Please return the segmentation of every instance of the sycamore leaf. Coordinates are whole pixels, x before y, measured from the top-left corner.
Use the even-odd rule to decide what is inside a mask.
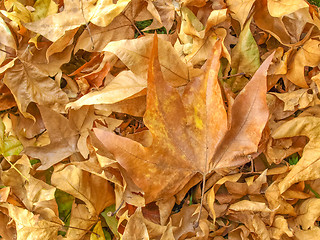
[[[293,233],[292,230],[289,229],[287,220],[281,215],[276,215],[272,226],[269,230],[270,235],[275,239],[283,239],[280,237],[285,234],[289,236],[289,237],[293,237]]]
[[[134,181],[145,193],[146,202],[150,202],[156,199],[165,198],[176,193],[198,172],[205,174],[210,171],[208,165],[217,144],[227,128],[227,118],[217,78],[221,48],[221,41],[217,42],[207,63],[205,76],[194,79],[186,89],[182,99],[176,90],[167,84],[163,79],[158,58],[157,41],[156,35],[152,52],[148,77],[148,86],[147,109],[144,119],[145,123],[155,138],[153,145],[149,148],[144,147],[140,144],[129,139],[120,137],[100,129],[94,129],[96,135],[110,152],[114,154],[116,159],[126,170]],[[211,112],[210,109],[217,109]]]
[[[135,30],[134,26],[132,24],[135,20],[137,16],[142,10],[144,6],[145,2],[138,0],[132,0],[123,11],[121,14],[114,18],[112,22],[107,26],[98,26],[94,24],[89,24],[90,31],[84,31],[80,36],[74,50],[76,53],[79,49],[83,49],[87,51],[93,51],[97,52],[103,50],[109,42],[114,41],[118,41],[124,39],[130,39],[134,38]]]
[[[262,132],[267,122],[269,115],[268,107],[266,101],[267,83],[266,85],[267,70],[272,60],[274,53],[265,60],[249,82],[239,94],[236,98],[232,106],[231,113],[231,126],[230,128],[221,141],[213,158],[213,168],[217,170],[218,169],[229,168],[233,166],[239,166],[251,160],[246,157],[246,155],[257,152],[258,148],[258,144],[261,138]]]
[[[56,188],[43,182],[43,181],[33,177],[30,173],[31,167],[29,159],[26,155],[23,155],[11,168],[7,170],[2,172],[1,180],[6,186],[10,186],[12,194],[19,199],[19,200],[27,209],[35,214],[40,214],[41,217],[47,220],[53,221],[57,223],[61,223],[61,221],[57,215],[57,206],[54,195]]]
[[[88,233],[88,229],[89,230],[96,224],[99,219],[97,215],[95,214],[90,213],[90,212],[85,204],[77,204],[74,202],[72,206],[71,214],[70,219],[70,226],[72,226],[75,228],[68,228],[67,234],[66,235],[66,239],[71,240],[78,240]]]
[[[104,234],[101,223],[101,221],[99,221],[95,226],[93,230],[93,231],[90,236],[90,240],[106,240]]]
[[[262,131],[268,118],[268,112],[266,102],[266,71],[272,59],[273,55],[268,58],[257,72],[251,81],[239,95],[233,105],[231,130],[227,131],[227,125],[226,113],[222,99],[219,85],[217,81],[217,74],[219,67],[219,59],[221,52],[221,43],[217,41],[205,68],[206,74],[202,77],[195,78],[187,87],[181,101],[178,93],[163,80],[159,63],[157,59],[156,37],[149,69],[148,84],[147,109],[144,119],[146,125],[155,138],[151,147],[147,148],[135,142],[98,129],[94,130],[96,135],[126,170],[137,185],[144,191],[147,202],[157,199],[168,197],[176,193],[197,173],[204,175],[213,170],[235,166],[248,162],[248,158],[241,158],[242,156],[256,152]],[[238,160],[234,161],[237,156]]]
[[[37,1],[36,1],[33,7],[34,7],[35,11],[32,12],[32,20],[35,21],[39,20],[47,16],[54,14],[58,11],[58,4],[57,4],[52,0],[39,0]]]
[[[297,224],[301,225],[301,226],[303,230],[307,230],[315,226],[315,222],[316,222],[320,215],[320,207],[319,209],[320,203],[320,199],[316,198],[310,198],[306,200],[302,202],[302,203],[298,208],[297,215],[298,215],[296,219],[295,220]]]
[[[14,37],[11,32],[9,28],[1,16],[0,19],[0,32],[1,38],[0,43],[4,45],[12,48],[14,49],[18,48],[16,46],[16,43]]]
[[[39,69],[35,66],[27,62],[20,60],[16,60],[15,65],[11,68],[6,71],[4,79],[4,82],[12,92],[16,100],[18,106],[21,112],[26,117],[31,117],[26,111],[29,103],[34,102],[51,108],[57,110],[61,109],[62,106],[68,102],[67,95],[62,91],[54,80],[48,77],[48,75],[44,73]]]
[[[70,123],[71,122],[60,114],[46,107],[42,106],[38,106],[45,126],[49,134],[50,140],[50,144],[41,147],[29,146],[25,149],[25,153],[32,157],[40,159],[42,164],[38,169],[46,169],[57,163],[61,161],[65,158],[76,152],[77,148],[76,147],[78,139],[79,138],[78,133]]]
[[[113,212],[117,209],[115,209],[115,205],[110,205],[112,206],[107,207],[101,214],[104,218],[108,226],[112,232],[115,236],[119,237],[119,234],[117,229],[118,227],[118,221],[116,217],[117,216],[109,216],[108,214],[109,212]]]

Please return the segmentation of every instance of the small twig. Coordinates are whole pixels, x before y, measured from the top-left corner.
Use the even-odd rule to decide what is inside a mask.
[[[1,51],[10,55],[13,55],[11,53],[7,51],[0,48],[0,52]]]
[[[88,31],[90,37],[91,43],[92,41],[92,45],[91,49],[94,50],[95,46],[94,48],[94,43],[90,28],[89,29],[89,25],[86,19],[85,18],[83,7],[83,5],[82,0],[80,0],[80,2],[81,6],[80,6],[82,13],[82,15],[85,21],[86,27],[86,28]]]
[[[117,214],[117,213],[121,208],[124,203],[124,200],[122,200],[122,201],[117,209],[113,212],[109,212],[108,211],[107,216],[111,217]]]
[[[63,225],[63,227],[75,229],[80,230],[87,232],[88,232],[95,234],[99,239],[100,237],[101,236],[97,233],[93,231],[89,230],[76,227],[71,226]]]
[[[135,26],[133,27],[138,31],[139,35],[144,36],[144,35],[137,27],[132,21],[132,20],[127,17],[124,12],[122,12],[122,15],[126,18],[128,19],[127,20],[133,25],[131,26]]]
[[[239,73],[227,76],[223,77],[218,78],[220,79],[226,79],[238,76],[242,76],[246,74],[242,72],[243,73]]]

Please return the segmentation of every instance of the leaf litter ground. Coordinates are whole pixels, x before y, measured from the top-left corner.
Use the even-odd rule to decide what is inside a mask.
[[[42,0],[32,1],[6,0],[0,3],[0,155],[0,237],[8,240],[42,239],[92,240],[119,239],[232,239],[317,239],[320,233],[319,221],[320,217],[320,107],[319,94],[320,80],[320,20],[318,8],[303,0],[231,1],[182,0],[178,1],[120,0],[116,1],[98,0]]]

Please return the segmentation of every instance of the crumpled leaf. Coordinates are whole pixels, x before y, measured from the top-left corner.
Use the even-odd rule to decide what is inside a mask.
[[[60,114],[46,107],[42,106],[38,106],[45,126],[49,134],[50,140],[50,144],[41,147],[31,146],[26,147],[25,153],[32,157],[40,159],[42,164],[38,169],[45,170],[77,151],[77,142],[79,137],[78,133],[75,129],[71,124],[71,122]]]
[[[316,222],[320,215],[319,207],[318,207],[320,203],[320,199],[316,198],[310,198],[306,200],[302,202],[302,203],[298,208],[297,215],[298,215],[295,221],[297,224],[301,225],[301,226],[303,230],[307,230],[315,226],[315,222]]]
[[[320,118],[311,116],[300,116],[298,117],[286,122],[283,124],[273,132],[272,137],[276,139],[287,137],[302,136],[306,136],[309,138],[309,142],[307,144],[304,148],[302,156],[298,163],[294,165],[292,169],[288,174],[279,184],[280,193],[282,193],[288,189],[291,185],[300,181],[319,179],[320,173],[318,170],[320,165],[320,153],[318,145],[319,145],[319,136],[318,131],[320,122]]]
[[[290,65],[289,63],[287,76],[289,80],[298,86],[305,88],[309,87],[308,86],[305,79],[304,72],[304,67],[307,66],[313,67],[317,66],[320,62],[320,47],[318,46],[318,42],[320,42],[316,39],[309,39],[303,46],[302,48],[298,50],[294,57],[294,58]]]
[[[57,165],[52,176],[51,180],[53,185],[62,190],[72,195],[86,203],[86,207],[87,207],[91,215],[99,215],[105,207],[112,205],[114,202],[114,194],[113,189],[109,183],[104,179],[100,177],[90,173],[82,170],[73,165]]]
[[[17,239],[24,239],[47,240],[52,240],[57,239],[59,229],[61,225],[55,222],[52,222],[39,218],[39,215],[35,215],[31,212],[26,209],[21,208],[10,204],[4,203],[0,203],[0,206],[8,210],[8,214],[14,221],[16,226],[17,232]]]
[[[293,232],[289,228],[287,220],[281,215],[276,215],[272,226],[269,230],[270,234],[273,238],[278,240],[282,239],[281,237],[285,234],[289,237],[293,237]]]

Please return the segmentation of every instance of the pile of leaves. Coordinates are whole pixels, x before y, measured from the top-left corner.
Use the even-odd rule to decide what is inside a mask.
[[[243,239],[318,239],[320,234],[319,219],[320,211],[320,20],[318,8],[303,0],[182,0],[178,1],[162,0],[2,0],[0,4],[0,234],[2,239],[37,240],[65,239],[70,240],[141,239],[178,240],[187,239]]]

